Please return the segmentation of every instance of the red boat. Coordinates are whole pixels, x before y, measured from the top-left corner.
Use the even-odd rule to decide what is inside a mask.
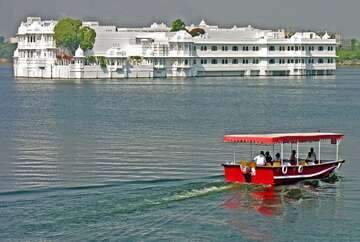
[[[343,134],[337,133],[322,133],[295,133],[273,134],[247,134],[225,135],[224,142],[231,143],[245,143],[250,144],[251,150],[250,158],[253,157],[252,150],[253,144],[263,146],[268,145],[272,146],[273,156],[275,152],[275,146],[280,146],[280,158],[277,164],[256,165],[254,161],[249,161],[241,160],[237,164],[234,151],[234,160],[228,163],[223,164],[225,179],[228,182],[251,183],[257,184],[280,185],[290,184],[309,179],[319,179],[326,178],[343,164],[346,161],[339,159],[339,144],[343,137]],[[291,146],[296,145],[296,154],[299,154],[299,144],[308,142],[318,142],[318,157],[312,162],[296,157],[295,160],[290,161],[284,158],[284,146]],[[321,160],[321,141],[330,141],[330,144],[336,145],[336,158],[333,160]]]

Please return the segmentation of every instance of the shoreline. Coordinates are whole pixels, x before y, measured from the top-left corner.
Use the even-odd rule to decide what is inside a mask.
[[[343,64],[344,63],[339,64],[338,62],[337,67],[338,68],[352,68],[356,69],[359,68],[360,70],[360,61],[359,63],[355,63]],[[13,62],[11,61],[5,61],[1,60],[0,62],[0,66],[12,66],[13,64]]]
[[[0,58],[0,65],[11,65],[14,63],[12,62],[14,61],[10,60],[4,58]]]
[[[349,60],[341,63],[337,63],[337,68],[360,68],[360,60]],[[3,66],[12,66],[13,64],[13,62],[14,61],[3,58],[0,58],[0,65]]]

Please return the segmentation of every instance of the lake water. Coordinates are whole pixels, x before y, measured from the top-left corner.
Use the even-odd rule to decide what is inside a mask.
[[[360,69],[339,69],[336,76],[329,77],[273,78],[243,78],[237,77],[215,78],[106,80],[59,80],[13,79],[11,67],[0,65],[0,241],[259,241],[360,241],[360,165],[359,160],[360,128]],[[303,132],[320,130],[345,133],[345,138],[341,145],[340,156],[347,161],[338,174],[341,180],[334,184],[323,182],[317,187],[309,187],[302,184],[286,187],[267,188],[224,183],[221,163],[233,159],[234,145],[222,143],[223,135],[228,133]],[[294,198],[287,195],[290,189],[300,189],[302,196]]]

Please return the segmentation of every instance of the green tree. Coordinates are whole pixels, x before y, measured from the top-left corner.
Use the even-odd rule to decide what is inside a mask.
[[[16,48],[17,48],[17,44],[5,43],[0,43],[0,58],[3,58],[8,60],[12,60],[13,56],[13,54]]]
[[[88,27],[82,27],[79,32],[79,37],[80,47],[85,51],[93,48],[95,42],[96,34],[96,33],[92,28]]]
[[[4,43],[5,39],[3,36],[0,36],[0,44]]]
[[[54,31],[54,38],[57,46],[71,53],[72,54],[74,54],[80,43],[79,36],[79,32],[81,25],[81,21],[76,19],[66,18],[64,18],[59,21],[56,25]]]
[[[177,19],[173,21],[171,25],[171,30],[169,31],[175,32],[180,30],[184,30],[185,28],[185,24],[181,19]]]
[[[358,49],[359,45],[359,41],[357,39],[353,38],[352,40],[351,38],[351,50],[353,50],[353,51]]]

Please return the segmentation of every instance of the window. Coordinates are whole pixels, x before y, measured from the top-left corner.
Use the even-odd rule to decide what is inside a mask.
[[[237,46],[233,46],[232,49],[232,51],[238,51],[238,47]]]
[[[269,51],[275,51],[275,46],[269,46]]]
[[[243,59],[242,63],[244,64],[248,64],[248,59]]]
[[[259,47],[257,46],[253,46],[253,51],[259,51]]]
[[[319,46],[318,49],[318,51],[323,51],[324,49],[324,47],[323,46]]]
[[[232,64],[238,64],[238,59],[233,59],[232,62]]]
[[[207,46],[201,46],[200,49],[202,51],[207,51]]]
[[[293,47],[295,46],[291,46],[291,51],[294,51],[295,48]]]
[[[194,65],[198,64],[197,63],[196,59],[194,59],[193,62]]]
[[[222,46],[222,51],[228,51],[228,46]]]
[[[318,61],[319,64],[323,64],[324,62],[324,61],[321,57]]]
[[[222,64],[228,64],[228,60],[226,59],[222,59]]]
[[[333,46],[328,46],[328,51],[333,51]]]
[[[203,64],[207,64],[207,59],[201,59],[200,63]]]
[[[269,64],[275,64],[275,59],[269,59]]]
[[[259,59],[253,59],[252,62],[254,64],[259,64]]]
[[[309,51],[314,51],[314,46],[309,46],[308,49],[309,47]]]
[[[211,64],[217,64],[217,59],[212,59],[211,62]]]
[[[243,48],[243,51],[248,51],[249,50],[248,46],[243,46],[242,50]]]
[[[211,51],[217,51],[217,46],[211,46]]]
[[[185,61],[185,65],[189,65],[187,64],[189,63],[187,59]]]
[[[303,45],[301,48],[302,51],[305,51],[305,47]]]

